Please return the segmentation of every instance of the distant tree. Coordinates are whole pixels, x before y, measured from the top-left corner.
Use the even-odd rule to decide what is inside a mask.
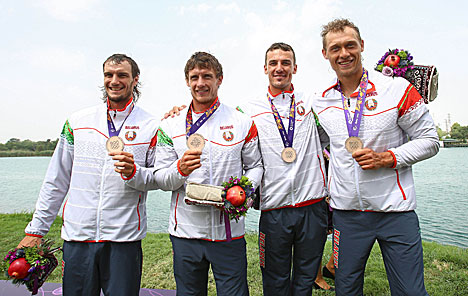
[[[468,126],[462,126],[458,123],[454,123],[451,128],[451,132],[450,133],[452,138],[457,139],[463,140],[465,141],[468,137]]]
[[[447,136],[448,133],[447,132],[442,130],[439,126],[436,126],[437,133],[439,138],[439,140],[441,140],[446,136]]]

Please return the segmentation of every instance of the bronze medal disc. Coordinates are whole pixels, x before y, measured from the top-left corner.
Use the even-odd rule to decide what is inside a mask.
[[[297,155],[295,149],[291,147],[288,147],[284,148],[281,154],[281,158],[284,159],[282,160],[288,163],[291,163],[295,161]]]
[[[345,148],[346,148],[348,152],[353,153],[357,150],[363,148],[363,144],[362,140],[358,137],[349,137],[345,142]]]
[[[109,138],[106,143],[106,148],[108,152],[119,152],[124,150],[124,146],[125,146],[124,142],[120,137],[116,136],[113,136]]]
[[[190,149],[203,150],[203,149],[205,145],[205,140],[203,136],[199,134],[195,133],[195,134],[190,135],[188,139],[187,140],[187,147]]]

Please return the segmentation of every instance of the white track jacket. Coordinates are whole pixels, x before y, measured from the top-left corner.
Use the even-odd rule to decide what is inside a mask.
[[[172,192],[170,220],[168,230],[171,235],[182,238],[203,239],[214,241],[226,241],[225,225],[220,210],[212,206],[188,205],[184,202],[185,190],[185,182],[190,181],[204,184],[219,185],[228,180],[230,176],[236,177],[247,176],[252,182],[255,188],[259,184],[263,173],[263,168],[258,143],[257,130],[255,125],[249,117],[242,113],[221,103],[217,110],[212,115],[196,132],[205,138],[205,145],[201,157],[201,167],[195,170],[188,176],[184,176],[178,168],[179,160],[187,149],[186,140],[186,117],[188,108],[182,112],[180,116],[163,120],[158,131],[156,155],[154,169],[147,169],[136,166],[135,176],[127,181],[127,185],[143,190],[160,189]],[[231,221],[231,232],[233,240],[244,236],[244,218],[240,217],[239,222]],[[193,123],[202,115],[193,112]]]
[[[260,207],[262,211],[288,207],[300,207],[310,205],[327,196],[326,181],[326,173],[322,150],[318,132],[323,133],[322,128],[318,131],[312,107],[312,97],[301,92],[288,91],[275,95],[268,93],[279,114],[287,130],[289,126],[289,112],[292,94],[295,95],[296,112],[295,117],[295,128],[293,142],[293,147],[297,154],[297,159],[291,163],[284,162],[281,157],[281,153],[284,147],[271,107],[266,94],[238,107],[244,112],[251,116],[257,126],[265,173],[261,185],[261,200]]]
[[[74,113],[66,122],[49,165],[37,202],[34,217],[25,230],[27,235],[43,237],[48,231],[67,195],[63,211],[62,238],[67,241],[82,241],[89,242],[112,241],[121,242],[142,240],[146,234],[146,192],[136,190],[125,185],[120,174],[114,171],[114,162],[105,148],[108,135],[106,103]],[[156,133],[158,121],[136,105],[123,125],[119,135],[125,143],[124,150],[133,154],[136,163],[142,166],[150,166],[153,162],[150,143]],[[124,110],[110,111],[116,128],[120,127],[131,108],[129,103]]]
[[[359,133],[359,137],[363,140],[364,146],[379,152],[391,151],[396,165],[392,168],[382,168],[375,170],[363,170],[344,147],[348,135],[340,92],[336,88],[336,79],[314,102],[314,109],[318,115],[320,123],[327,133],[330,139],[330,152],[329,189],[331,196],[331,206],[336,209],[347,210],[390,212],[410,211],[416,208],[416,199],[411,165],[415,163],[433,156],[438,152],[439,146],[438,138],[434,123],[424,102],[417,90],[403,78],[395,78],[387,77],[376,71],[369,71],[369,80]],[[353,118],[358,90],[350,96],[350,111]]]

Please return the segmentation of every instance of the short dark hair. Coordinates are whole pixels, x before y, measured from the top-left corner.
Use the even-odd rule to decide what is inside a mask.
[[[296,60],[295,53],[292,47],[289,45],[285,43],[281,42],[278,42],[274,43],[269,47],[265,53],[265,66],[267,62],[267,56],[268,52],[279,49],[283,51],[291,51],[293,55],[293,63],[296,64]]]
[[[222,67],[218,60],[212,55],[208,53],[204,52],[195,52],[189,59],[187,62],[184,70],[185,74],[185,79],[188,80],[189,72],[190,71],[197,67],[204,69],[209,69],[214,71],[217,78],[223,76],[223,72]]]
[[[322,27],[321,36],[322,37],[323,49],[327,50],[326,49],[326,42],[325,38],[328,33],[333,32],[343,32],[346,27],[348,27],[354,29],[357,34],[359,41],[362,41],[359,30],[359,28],[353,23],[350,20],[342,18],[337,18],[339,19],[335,19]]]
[[[140,75],[140,70],[136,62],[130,57],[124,54],[113,54],[104,61],[103,66],[103,71],[105,66],[108,63],[116,64],[120,64],[125,61],[127,61],[130,65],[131,66],[132,78],[134,78]],[[142,84],[138,81],[133,90],[132,89],[133,95],[133,101],[137,101],[141,94],[140,90],[139,89],[141,85]],[[105,88],[105,87],[102,88],[103,94],[103,99],[107,101],[107,94]]]

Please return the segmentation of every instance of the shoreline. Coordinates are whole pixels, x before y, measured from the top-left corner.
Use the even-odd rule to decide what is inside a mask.
[[[442,245],[438,243],[423,241],[425,272],[425,282],[428,293],[433,296],[468,295],[468,271],[468,250],[459,247]],[[176,290],[172,266],[172,248],[168,233],[147,233],[146,238],[142,240],[142,245],[144,257],[141,288]],[[364,295],[390,295],[390,291],[381,254],[378,244],[375,244],[369,257],[365,271]],[[0,254],[4,255],[11,249],[15,248],[20,240],[24,237],[24,228],[31,218],[32,214],[28,213],[19,213],[17,214],[0,214],[0,221],[3,230],[0,236]],[[262,284],[261,271],[259,265],[258,234],[248,233],[244,236],[247,244],[247,256],[248,266],[247,273],[250,296],[262,295]],[[59,216],[54,222],[49,233],[46,237],[55,240],[56,245],[60,245],[60,237],[61,219]],[[47,280],[50,282],[61,282],[61,271],[58,267]],[[209,274],[208,295],[216,295],[216,289],[212,274]],[[332,252],[331,242],[327,241],[324,250],[323,261],[328,260]],[[314,290],[314,295],[331,295],[325,291]],[[62,258],[59,251],[57,257],[60,263]],[[330,285],[334,285],[333,281],[326,279]],[[4,275],[0,275],[0,279],[5,279]]]

